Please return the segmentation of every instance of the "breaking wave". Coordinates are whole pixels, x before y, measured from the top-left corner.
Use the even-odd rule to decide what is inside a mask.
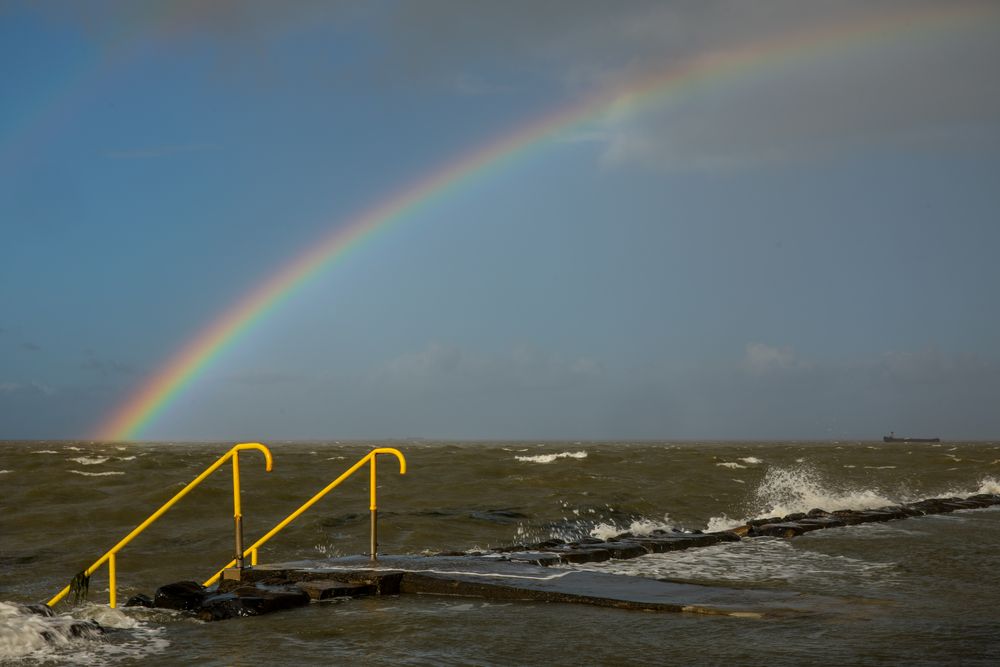
[[[666,513],[661,520],[655,520],[644,518],[640,518],[633,521],[627,526],[618,525],[612,522],[602,522],[593,527],[590,531],[590,536],[602,540],[608,540],[623,533],[627,532],[637,536],[648,536],[657,530],[670,531],[675,525]]]
[[[35,663],[50,663],[82,665],[104,664],[141,659],[164,651],[170,643],[163,637],[165,629],[136,619],[118,610],[95,604],[88,604],[64,614],[36,613],[21,605],[0,602],[0,664],[28,661]],[[114,634],[105,634],[105,630],[114,630]]]
[[[120,475],[124,475],[125,473],[121,471],[94,472],[81,471],[75,470],[69,470],[68,472],[75,474],[86,476],[101,476]]]
[[[83,456],[67,459],[71,461],[82,464],[83,465],[96,465],[104,463],[108,461],[108,457],[90,457]]]
[[[515,456],[516,461],[547,464],[561,458],[565,458],[582,459],[588,456],[587,451],[578,451],[574,452],[563,452],[555,454],[547,454],[531,456]]]

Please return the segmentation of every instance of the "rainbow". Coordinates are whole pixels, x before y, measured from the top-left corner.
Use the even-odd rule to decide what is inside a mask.
[[[140,385],[96,430],[95,437],[102,440],[126,440],[135,438],[211,365],[213,360],[283,302],[292,293],[361,244],[468,183],[506,165],[527,150],[573,127],[597,120],[604,114],[631,110],[648,103],[679,96],[706,84],[720,84],[797,59],[817,58],[884,41],[913,38],[972,25],[991,9],[942,3],[931,8],[890,15],[799,33],[778,41],[756,43],[691,59],[666,69],[599,92],[569,106],[551,112],[447,162],[342,225],[254,287],[195,336]]]

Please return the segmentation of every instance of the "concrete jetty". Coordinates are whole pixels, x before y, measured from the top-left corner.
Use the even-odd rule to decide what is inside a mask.
[[[821,510],[753,520],[731,530],[718,532],[657,531],[640,537],[626,532],[606,541],[588,538],[573,542],[554,540],[473,553],[444,553],[431,556],[379,556],[376,562],[362,556],[266,565],[231,572],[215,587],[207,589],[194,582],[180,582],[159,588],[154,597],[136,596],[126,604],[170,608],[188,612],[206,621],[263,614],[336,597],[412,594],[462,596],[492,600],[576,603],[645,611],[698,613],[748,617],[827,612],[845,602],[784,591],[733,589],[550,567],[557,565],[630,558],[761,537],[790,538],[816,530],[1000,505],[1000,495],[980,494],[965,498],[938,498],[866,510]]]

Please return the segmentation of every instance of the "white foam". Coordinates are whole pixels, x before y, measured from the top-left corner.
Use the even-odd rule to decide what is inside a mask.
[[[118,460],[124,461],[135,460],[137,457],[134,455],[130,456],[118,457],[117,456]]]
[[[646,555],[635,559],[586,563],[560,567],[658,579],[722,582],[732,581],[760,583],[772,582],[821,581],[848,577],[858,580],[884,583],[893,576],[895,563],[870,562],[844,556],[825,554],[796,548],[791,542],[780,540],[749,540],[715,545],[697,549]]]
[[[126,473],[119,471],[95,472],[90,472],[74,470],[69,470],[68,472],[75,474],[86,476],[104,476],[119,475],[123,475]]]
[[[37,454],[58,454],[58,452],[57,451],[49,450],[37,450],[32,452],[32,453]]]
[[[625,532],[638,536],[644,536],[652,534],[655,530],[663,530],[670,531],[674,526],[668,515],[664,514],[662,520],[657,520],[642,518],[633,521],[626,527],[620,526],[613,523],[602,522],[590,530],[590,535],[596,539],[607,540]]]
[[[738,459],[748,464],[759,464],[763,462],[760,458],[752,457],[746,457]]]
[[[734,462],[720,462],[715,464],[717,466],[726,467],[732,469],[745,469],[747,466]]]
[[[718,517],[714,517],[710,518],[705,529],[706,532],[719,532],[733,529],[739,526],[745,525],[745,521],[732,519],[724,514]]]
[[[5,470],[0,470],[0,474],[6,474],[11,473],[14,471],[3,469]]]
[[[858,488],[844,485],[836,486],[827,480],[815,469],[807,465],[800,465],[788,468],[770,467],[755,491],[750,504],[752,517],[779,516],[800,512],[807,512],[815,507],[831,511],[843,509],[860,510],[896,504],[894,500],[874,489]]]
[[[32,613],[18,605],[0,602],[0,663],[7,664],[12,662],[51,663],[81,665],[106,664],[125,660],[134,661],[162,652],[170,645],[164,637],[164,628],[154,626],[102,605],[88,604],[77,607],[66,613],[53,616],[44,616]],[[73,637],[72,625],[83,620],[96,620],[103,628],[111,628],[121,631],[110,635],[86,631]]]
[[[83,456],[81,457],[71,458],[67,460],[79,463],[83,465],[96,465],[104,463],[108,461],[108,457],[89,457]]]
[[[992,477],[985,477],[980,482],[980,487],[976,490],[975,494],[982,494],[986,493],[993,494],[1000,494],[1000,481]]]
[[[575,452],[563,452],[555,454],[548,454],[532,456],[515,456],[516,461],[547,464],[561,458],[567,458],[582,459],[588,456],[587,451],[579,451]]]

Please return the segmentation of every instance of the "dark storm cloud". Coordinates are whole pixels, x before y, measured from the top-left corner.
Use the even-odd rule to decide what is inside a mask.
[[[80,25],[95,38],[112,45],[127,40],[153,40],[168,48],[199,40],[212,45],[222,71],[244,71],[257,82],[283,78],[271,71],[270,43],[304,26],[327,28],[334,40],[338,30],[367,35],[365,52],[350,65],[352,80],[370,85],[426,86],[429,94],[515,94],[524,84],[544,87],[567,99],[667,68],[698,56],[782,42],[790,36],[865,23],[880,17],[905,17],[924,10],[942,11],[943,3],[932,0],[814,0],[763,0],[759,3],[733,0],[597,2],[592,0],[484,2],[430,0],[375,5],[361,2],[304,2],[288,3],[186,0],[150,3],[111,2],[83,8],[43,3],[38,10]],[[597,129],[585,130],[587,139],[604,143],[604,158],[611,164],[638,162],[687,168],[738,165],[749,161],[797,159],[882,142],[941,147],[997,141],[997,120],[1000,116],[1000,79],[994,73],[1000,58],[1000,6],[973,0],[946,3],[949,12],[965,7],[994,8],[977,23],[894,41],[891,27],[871,43],[836,49],[821,62],[795,68],[793,59],[765,76],[748,76],[714,90],[616,115]],[[343,73],[343,66],[317,56],[295,66]]]

